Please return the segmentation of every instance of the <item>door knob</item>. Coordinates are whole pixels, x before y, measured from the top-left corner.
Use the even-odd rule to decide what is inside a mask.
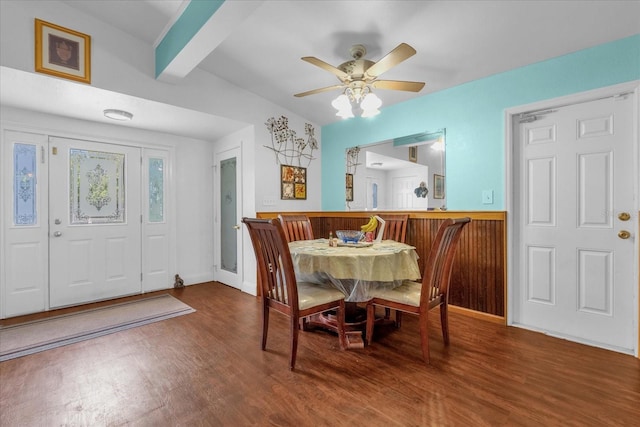
[[[63,234],[59,231],[57,231],[53,233],[54,237],[59,237]]]
[[[631,217],[629,213],[627,212],[620,212],[618,216],[619,220],[624,221],[628,221]]]
[[[628,239],[631,235],[632,234],[628,231],[626,230],[622,230],[618,232],[618,237],[622,239]]]
[[[241,227],[239,225],[235,225],[232,227],[236,230],[239,230]]]

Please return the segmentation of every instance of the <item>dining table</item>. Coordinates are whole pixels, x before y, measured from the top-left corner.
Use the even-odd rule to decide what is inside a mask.
[[[367,302],[371,297],[371,291],[375,289],[386,289],[398,287],[406,280],[417,280],[421,278],[416,248],[407,244],[390,240],[375,242],[340,243],[336,246],[330,245],[329,239],[315,239],[290,242],[289,247],[297,280],[309,283],[324,284],[328,283],[344,293],[346,306],[345,321],[350,348],[362,348],[364,344],[362,337],[366,320],[366,310],[357,304]],[[335,316],[330,312],[310,319],[310,325],[327,328],[336,332]]]

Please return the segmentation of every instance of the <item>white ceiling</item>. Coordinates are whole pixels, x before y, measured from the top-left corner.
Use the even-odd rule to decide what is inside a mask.
[[[417,54],[382,75],[384,79],[426,81],[426,87],[419,93],[379,90],[378,94],[383,101],[383,107],[491,75],[639,33],[640,29],[640,1],[578,1],[504,1],[381,1],[316,1],[266,0],[198,66],[203,69],[263,97],[320,125],[339,120],[329,102],[340,92],[328,92],[297,99],[292,94],[339,83],[335,76],[299,59],[303,56],[314,56],[335,66],[349,59],[349,48],[354,44],[363,44],[367,49],[366,59],[377,61],[403,41],[417,49]],[[182,1],[160,0],[117,1],[109,0],[76,1],[67,0],[68,4],[153,45],[175,15],[184,6]],[[198,126],[191,122],[187,136],[199,137]],[[211,128],[211,116],[197,118],[193,120]],[[158,124],[176,123],[157,114]],[[188,129],[165,130],[172,133],[185,134]],[[22,92],[22,104],[28,102]],[[37,103],[42,105],[42,92]],[[73,105],[80,112],[82,105]]]

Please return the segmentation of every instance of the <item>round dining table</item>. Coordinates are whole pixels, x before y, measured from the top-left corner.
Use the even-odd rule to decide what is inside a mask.
[[[317,239],[313,240],[302,240],[289,243],[289,247],[293,262],[297,280],[312,283],[330,283],[345,294],[345,302],[367,302],[370,298],[370,290],[380,288],[391,288],[400,286],[404,280],[418,280],[421,276],[418,264],[418,257],[415,247],[391,240],[387,240],[377,243],[344,244],[339,246],[329,246],[328,239]]]
[[[364,348],[362,335],[366,321],[366,311],[357,304],[369,301],[372,289],[399,287],[406,280],[417,280],[421,277],[418,262],[418,257],[415,247],[390,240],[374,243],[343,244],[338,246],[329,246],[329,239],[290,241],[289,246],[297,280],[311,283],[324,284],[329,283],[345,294],[345,325],[348,344],[348,348]],[[324,313],[309,320],[310,326],[327,328],[335,332],[337,328],[333,313]]]

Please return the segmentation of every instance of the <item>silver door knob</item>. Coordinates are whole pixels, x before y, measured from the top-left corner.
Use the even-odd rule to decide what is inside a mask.
[[[55,237],[59,237],[63,234],[59,231],[57,231],[53,233],[53,236]]]
[[[241,227],[239,225],[235,225],[232,227],[236,230],[239,230]]]

